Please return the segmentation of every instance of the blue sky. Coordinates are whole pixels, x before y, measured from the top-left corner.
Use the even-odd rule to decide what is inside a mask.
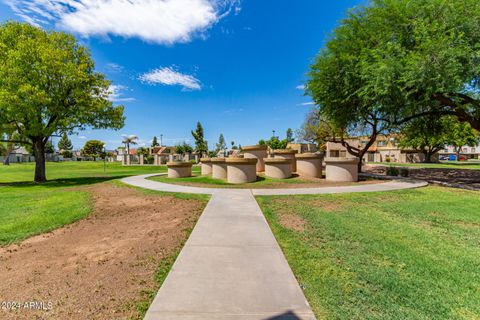
[[[219,134],[223,133],[228,143],[234,141],[243,145],[255,144],[259,139],[270,138],[273,129],[282,137],[288,128],[298,129],[310,107],[309,100],[298,87],[305,81],[309,66],[331,32],[348,9],[363,2],[351,0],[326,1],[310,0],[295,1],[283,0],[271,1],[235,0],[131,0],[0,0],[0,20],[10,19],[29,22],[43,27],[66,31],[75,34],[82,43],[90,48],[97,69],[113,81],[112,101],[125,106],[126,124],[120,131],[104,130],[88,130],[71,137],[76,148],[81,148],[87,139],[99,139],[106,142],[109,150],[120,146],[121,134],[137,134],[140,139],[140,145],[149,144],[152,137],[163,134],[164,144],[171,145],[184,141],[193,142],[190,132],[199,120],[203,125],[210,148],[217,142]]]

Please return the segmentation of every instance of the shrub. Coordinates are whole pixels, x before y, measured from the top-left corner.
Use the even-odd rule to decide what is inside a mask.
[[[399,171],[396,167],[392,166],[391,166],[387,168],[386,173],[387,176],[397,176],[399,175]]]
[[[150,155],[148,155],[144,157],[144,163],[147,164],[153,164],[154,162],[154,156]]]
[[[73,153],[72,152],[68,150],[64,150],[62,153],[62,156],[65,158],[71,158],[73,157]]]
[[[399,172],[400,176],[404,177],[408,177],[409,176],[409,172],[408,168],[401,168]]]

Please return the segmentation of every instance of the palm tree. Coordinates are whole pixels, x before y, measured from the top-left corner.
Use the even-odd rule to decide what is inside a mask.
[[[139,139],[138,138],[136,135],[122,135],[123,139],[122,142],[125,146],[127,151],[128,156],[130,153],[130,145],[134,145],[138,143],[135,141]]]

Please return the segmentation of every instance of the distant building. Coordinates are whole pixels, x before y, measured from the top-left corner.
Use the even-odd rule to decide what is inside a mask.
[[[19,147],[15,149],[8,155],[10,164],[11,163],[12,163],[33,162],[35,162],[35,157],[31,154],[29,153],[25,147]],[[5,156],[0,156],[0,161],[4,161],[5,160]]]
[[[475,145],[477,146],[464,146],[460,148],[460,160],[480,159],[480,145]],[[444,150],[439,151],[439,155],[441,160],[455,159],[456,161],[456,148],[453,146],[446,146]]]
[[[363,159],[363,163],[380,162],[405,163],[416,163],[423,162],[425,158],[424,154],[418,150],[407,148],[403,148],[399,147],[398,135],[382,135],[377,137],[377,139],[374,143],[368,150]],[[348,153],[346,148],[341,145],[341,143],[329,142],[326,145],[326,156],[329,157],[354,157]],[[353,137],[346,140],[350,145],[357,148],[361,148],[368,143],[368,137]],[[438,160],[438,154],[431,159],[434,161]]]
[[[318,151],[317,149],[317,145],[312,143],[288,143],[286,148],[288,149],[295,150],[299,153],[314,153]]]

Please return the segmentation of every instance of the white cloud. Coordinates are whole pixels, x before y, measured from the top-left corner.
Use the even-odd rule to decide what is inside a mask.
[[[303,106],[315,105],[315,103],[313,102],[306,102],[301,104]]]
[[[85,136],[79,136],[78,139],[85,140],[88,138]]]
[[[55,25],[61,29],[76,33],[86,37],[95,36],[107,37],[111,35],[127,38],[139,38],[148,42],[170,45],[179,42],[188,42],[196,35],[201,35],[221,19],[232,12],[239,13],[240,0],[2,0],[7,3],[17,16],[34,25]]]
[[[296,89],[299,90],[305,90],[305,85],[300,85],[296,86]]]
[[[114,63],[107,63],[105,69],[106,71],[110,73],[114,73],[116,74],[121,73],[124,69],[124,67],[118,64]]]
[[[202,84],[198,79],[191,75],[183,74],[177,71],[175,71],[173,67],[165,67],[161,68],[155,69],[140,76],[139,79],[143,82],[153,85],[157,84],[173,86],[171,85],[178,85],[182,86],[184,90],[199,90],[202,88]]]
[[[111,84],[109,88],[109,100],[113,102],[126,102],[135,101],[135,98],[131,97],[123,97],[123,92],[121,91],[124,91],[128,89],[128,87],[120,85],[115,85]]]

